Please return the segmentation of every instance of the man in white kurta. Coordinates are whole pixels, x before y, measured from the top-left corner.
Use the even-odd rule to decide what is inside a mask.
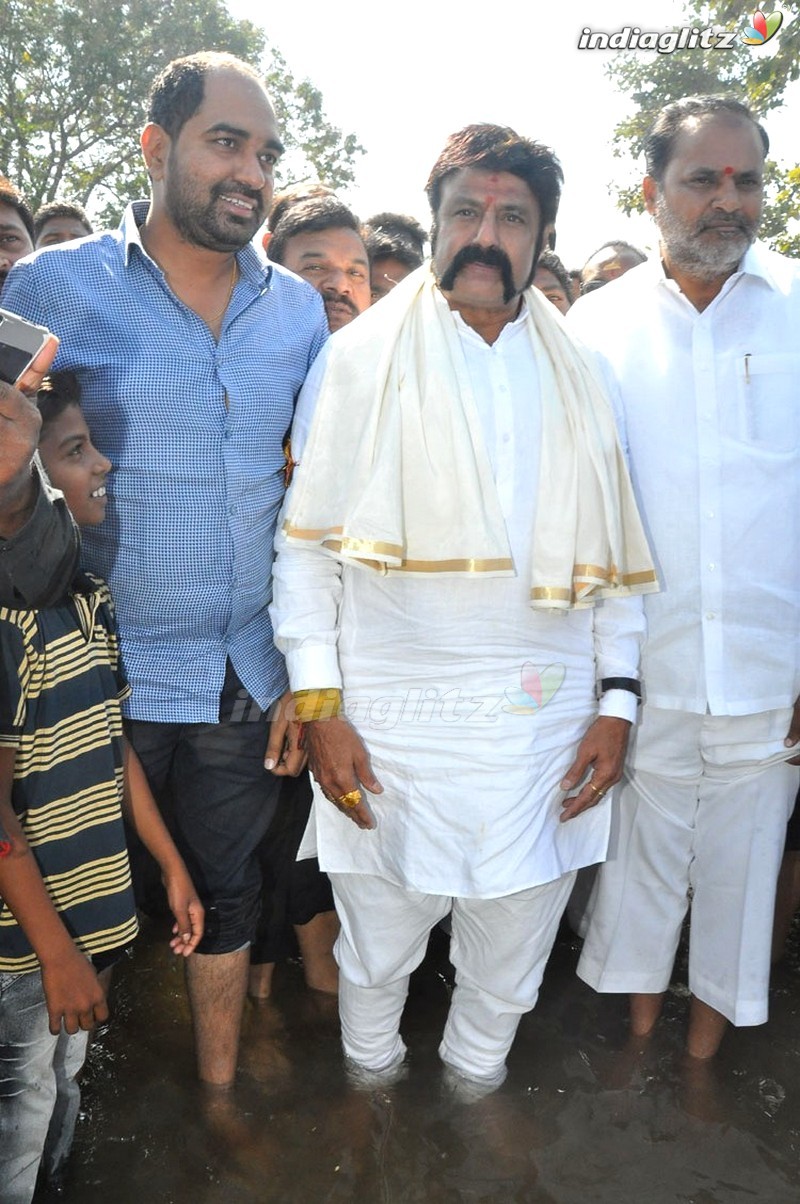
[[[643,1037],[653,1028],[670,976],[681,928],[691,898],[689,1053],[701,1059],[715,1053],[727,1019],[740,1026],[765,1022],[775,884],[799,771],[788,763],[800,735],[800,458],[800,271],[797,264],[752,244],[762,203],[764,142],[747,110],[705,98],[680,102],[662,111],[649,142],[645,196],[661,232],[661,256],[579,303],[570,319],[579,336],[604,355],[618,381],[625,412],[634,484],[657,562],[663,591],[646,601],[648,638],[642,661],[647,697],[619,796],[619,828],[600,876],[579,974],[599,990],[630,992],[633,1033]]]
[[[631,497],[608,403],[547,302],[528,289],[543,230],[555,215],[560,173],[552,156],[498,127],[472,127],[453,138],[428,184],[435,218],[433,273],[422,268],[338,336],[316,363],[299,402],[291,444],[299,466],[278,548],[273,615],[317,782],[311,839],[331,880],[343,927],[337,946],[343,1043],[350,1061],[367,1072],[391,1075],[405,1057],[399,1026],[410,974],[423,958],[430,929],[451,910],[456,985],[440,1053],[457,1074],[489,1090],[500,1083],[520,1016],[534,1006],[546,961],[576,870],[605,856],[610,808],[595,805],[619,776],[628,729],[636,714],[641,607],[631,590],[654,588],[654,576]],[[568,564],[569,579],[536,577],[548,542]],[[583,399],[571,425],[564,417],[564,390]],[[590,553],[579,531],[588,521],[604,550]],[[536,609],[531,598],[554,598],[557,609]],[[557,514],[542,515],[552,495]]]

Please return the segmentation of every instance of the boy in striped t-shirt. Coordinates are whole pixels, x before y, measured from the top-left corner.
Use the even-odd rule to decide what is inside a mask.
[[[89,1030],[109,1013],[97,973],[114,962],[135,936],[137,927],[122,818],[123,812],[160,865],[176,922],[171,946],[177,954],[190,955],[203,933],[203,910],[185,867],[163,823],[135,754],[123,742],[120,702],[130,692],[121,668],[112,601],[104,581],[78,572],[61,598],[44,608],[0,604],[0,1199],[3,1204],[26,1204],[32,1198],[42,1155],[47,1176],[57,1178],[68,1154],[78,1110],[79,1094],[75,1076],[84,1060]],[[0,418],[24,400],[0,385]],[[19,496],[12,477],[3,483],[0,499]],[[20,479],[31,474],[31,461],[18,471]],[[0,538],[7,533],[0,507]]]

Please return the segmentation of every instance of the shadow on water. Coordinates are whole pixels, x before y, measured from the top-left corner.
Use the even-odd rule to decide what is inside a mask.
[[[681,1058],[687,1002],[685,988],[672,988],[663,1020],[648,1047],[637,1049],[627,1043],[623,999],[597,996],[574,976],[578,942],[565,935],[555,947],[536,1012],[524,1019],[511,1057],[509,1079],[498,1093],[470,1106],[456,1101],[443,1085],[436,1051],[449,999],[451,973],[444,936],[435,932],[427,959],[414,980],[403,1029],[411,1054],[407,1079],[387,1091],[361,1092],[347,1085],[340,1056],[335,1001],[307,991],[297,963],[279,968],[272,1001],[248,1006],[238,1087],[232,1097],[205,1107],[193,1078],[192,1051],[180,967],[167,959],[163,939],[148,930],[117,974],[113,1021],[94,1042],[84,1083],[84,1105],[65,1204],[572,1204],[798,1204],[800,1194],[800,960],[796,928],[789,957],[774,973],[770,1024],[729,1034],[713,1067],[692,1071]]]

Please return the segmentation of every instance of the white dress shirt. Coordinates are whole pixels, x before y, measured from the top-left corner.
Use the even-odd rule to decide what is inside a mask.
[[[661,262],[649,261],[576,304],[568,319],[575,333],[607,361],[618,383],[625,414],[632,477],[661,582],[661,592],[644,600],[649,632],[641,667],[646,697],[652,706],[718,715],[740,715],[791,706],[800,693],[800,266],[755,244],[709,306],[700,313],[665,274]]]
[[[321,551],[278,544],[272,612],[278,647],[284,652],[293,690],[344,685],[345,710],[367,745],[385,794],[369,798],[377,829],[363,832],[324,799],[317,797],[316,830],[321,865],[329,871],[376,874],[415,891],[465,897],[499,897],[541,884],[605,856],[609,806],[596,807],[564,825],[558,823],[563,797],[557,785],[573,758],[577,742],[595,715],[594,680],[613,676],[636,677],[644,621],[639,598],[605,601],[593,609],[556,613],[533,610],[528,599],[530,544],[538,492],[540,405],[537,368],[522,318],[506,326],[491,347],[454,313],[508,532],[517,576],[500,578],[384,575],[356,565],[342,565]],[[324,352],[303,387],[293,431],[293,451],[302,464],[302,449],[324,369]],[[633,720],[636,699],[625,691],[612,691],[600,703],[601,712]],[[533,665],[543,687],[543,706],[524,696],[525,664]],[[563,669],[563,682],[546,697]]]

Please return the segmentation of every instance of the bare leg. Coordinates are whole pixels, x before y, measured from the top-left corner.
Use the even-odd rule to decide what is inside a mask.
[[[789,933],[794,915],[800,906],[800,851],[791,850],[784,853],[777,884],[772,951],[772,963],[780,960],[784,954],[784,946]]]
[[[710,1059],[716,1054],[727,1027],[728,1021],[723,1015],[696,997],[692,997],[686,1051],[690,1057],[702,1060]]]
[[[275,965],[274,961],[265,963],[251,964],[249,971],[248,993],[252,998],[262,1000],[269,999],[271,995],[272,982]]]
[[[306,925],[294,925],[302,956],[306,983],[310,988],[329,994],[338,994],[338,969],[333,954],[333,946],[339,931],[339,920],[335,911],[318,912]]]
[[[661,993],[634,993],[630,995],[630,1028],[632,1036],[639,1037],[648,1036],[652,1031],[661,1013],[665,993]]]
[[[232,1085],[235,1077],[242,1017],[247,985],[250,947],[230,953],[212,955],[194,954],[186,960],[186,979],[193,1024],[198,1073],[201,1081],[212,1086],[226,1088]]]

